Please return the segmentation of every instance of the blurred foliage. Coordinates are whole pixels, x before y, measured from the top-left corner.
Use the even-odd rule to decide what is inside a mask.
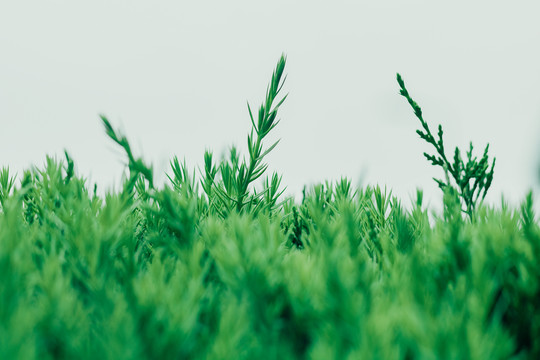
[[[174,178],[162,190],[150,189],[144,175],[118,193],[109,193],[102,199],[87,191],[86,182],[60,161],[48,158],[44,169],[28,171],[20,185],[6,186],[12,182],[3,180],[0,229],[0,359],[49,359],[98,358],[109,359],[192,358],[220,359],[231,358],[321,358],[443,359],[448,358],[495,359],[505,358],[534,359],[540,357],[540,232],[530,194],[517,211],[480,206],[474,213],[475,222],[463,221],[457,193],[445,192],[443,213],[430,224],[420,193],[408,212],[388,191],[372,186],[353,191],[348,180],[311,187],[300,205],[288,199],[276,211],[256,214],[231,212],[225,218],[217,211],[211,211],[211,199],[196,191],[191,180]],[[10,179],[7,168],[0,178]]]
[[[6,167],[0,173],[0,359],[408,359],[540,359],[540,230],[530,193],[518,210],[489,207],[480,202],[463,219],[462,192],[451,186],[443,187],[444,210],[430,221],[420,189],[408,211],[391,192],[378,186],[353,188],[347,178],[306,188],[301,204],[287,198],[278,203],[280,176],[268,177],[258,193],[251,184],[266,168],[261,159],[274,145],[263,152],[261,139],[275,126],[275,107],[263,105],[250,137],[250,159],[242,162],[236,152],[216,165],[207,151],[200,182],[175,157],[171,162],[170,184],[156,189],[152,168],[134,155],[127,139],[102,116],[107,135],[126,151],[129,172],[120,191],[98,196],[76,172],[74,162],[66,152],[66,162],[47,157],[44,167],[25,171],[19,185]],[[283,62],[279,63],[264,104],[271,104],[279,88]]]

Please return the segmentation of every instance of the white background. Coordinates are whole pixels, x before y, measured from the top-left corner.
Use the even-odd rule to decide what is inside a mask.
[[[494,182],[487,199],[491,204],[500,204],[501,193],[514,205],[522,200],[529,188],[537,189],[540,146],[540,6],[538,1],[247,1],[75,1],[0,1],[0,9],[0,164],[19,174],[32,164],[42,166],[46,154],[62,158],[64,148],[70,153],[80,174],[99,184],[100,191],[118,186],[125,164],[125,156],[105,135],[98,114],[103,113],[130,138],[135,153],[154,165],[157,179],[164,182],[169,160],[176,155],[191,167],[202,166],[204,149],[209,148],[220,154],[234,143],[243,151],[250,126],[246,102],[258,109],[273,70],[282,52],[287,55],[285,91],[290,94],[279,115],[282,120],[269,140],[283,139],[268,159],[271,171],[281,172],[288,194],[299,195],[303,186],[347,176],[355,183],[386,185],[407,204],[417,187],[423,188],[432,207],[437,207],[441,197],[432,177],[441,177],[441,170],[428,164],[421,152],[433,150],[414,133],[420,125],[405,99],[398,95],[396,72],[401,73],[412,96],[421,106],[434,133],[441,122],[449,155],[456,145],[464,149],[472,139],[479,156],[489,141],[491,155],[497,158]]]

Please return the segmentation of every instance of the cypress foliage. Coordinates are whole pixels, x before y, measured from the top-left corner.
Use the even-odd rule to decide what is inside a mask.
[[[491,184],[493,165],[487,173],[487,160],[449,163],[444,156],[441,131],[436,142],[421,116],[420,108],[412,104],[424,128],[421,136],[436,147],[438,156],[427,158],[444,168],[458,184],[442,186],[444,209],[431,223],[419,189],[409,211],[391,192],[374,185],[355,189],[346,178],[307,188],[301,203],[281,198],[280,177],[272,174],[257,191],[255,181],[266,173],[263,158],[276,144],[263,148],[263,140],[277,123],[276,112],[284,100],[276,101],[282,83],[285,58],[280,59],[257,119],[250,115],[253,128],[248,137],[249,155],[244,161],[234,149],[224,161],[215,164],[211,151],[206,152],[199,179],[175,158],[171,162],[170,183],[158,190],[153,181],[153,169],[134,154],[126,137],[114,129],[107,117],[101,117],[108,136],[126,151],[129,173],[121,190],[98,197],[76,170],[74,161],[66,152],[64,161],[48,157],[42,169],[27,170],[18,184],[5,167],[0,173],[0,359],[152,359],[156,358],[221,359],[414,359],[540,359],[540,231],[530,193],[519,209],[489,207],[479,202]],[[465,179],[478,179],[478,185],[468,189]],[[402,95],[412,100],[401,81]]]

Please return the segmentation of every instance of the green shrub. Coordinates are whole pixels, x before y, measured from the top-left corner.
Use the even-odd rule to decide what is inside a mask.
[[[89,191],[87,181],[76,173],[73,161],[66,152],[65,162],[48,157],[43,169],[26,170],[19,185],[5,167],[0,173],[0,359],[152,359],[156,358],[247,359],[535,359],[540,358],[540,232],[530,193],[518,210],[490,207],[478,202],[480,189],[485,196],[493,175],[493,168],[486,174],[487,154],[479,163],[469,157],[470,165],[445,161],[441,129],[436,142],[413,102],[424,129],[421,136],[436,147],[439,158],[426,156],[454,176],[458,186],[442,185],[444,209],[431,223],[419,189],[410,211],[388,190],[375,186],[353,188],[347,179],[321,184],[305,190],[301,204],[287,198],[281,200],[280,177],[272,174],[257,192],[255,183],[267,170],[262,158],[277,144],[263,148],[263,140],[277,123],[276,113],[284,98],[274,105],[281,88],[285,59],[280,59],[256,122],[249,110],[253,128],[248,137],[249,158],[242,160],[234,148],[228,158],[216,164],[210,151],[205,154],[200,180],[175,158],[171,162],[170,184],[158,190],[153,181],[153,169],[133,154],[126,137],[115,130],[107,118],[102,117],[107,135],[127,152],[129,173],[120,192],[109,192],[102,198]],[[479,185],[468,188],[465,180],[475,178]],[[401,80],[402,94],[410,99]]]

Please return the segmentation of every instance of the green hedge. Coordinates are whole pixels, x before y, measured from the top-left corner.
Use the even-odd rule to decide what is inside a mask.
[[[266,97],[248,139],[250,158],[242,160],[234,148],[225,160],[214,164],[211,151],[205,154],[205,166],[198,181],[174,158],[170,184],[158,189],[154,186],[152,169],[134,156],[125,137],[115,131],[108,120],[102,117],[108,135],[126,150],[130,171],[120,191],[99,197],[74,170],[74,164],[66,152],[66,162],[48,158],[44,168],[26,171],[18,185],[6,167],[0,173],[0,359],[11,359],[391,359],[540,359],[540,232],[530,193],[519,209],[486,207],[462,179],[468,167],[445,169],[448,181],[443,183],[444,211],[430,221],[420,190],[409,212],[391,193],[376,187],[353,188],[348,180],[318,185],[306,190],[299,204],[289,198],[281,199],[280,176],[267,177],[258,192],[253,184],[267,169],[262,159],[274,145],[264,149],[262,140],[277,122],[275,102],[285,61],[279,62]],[[479,178],[488,179],[487,159],[475,171]],[[447,173],[464,171],[453,187]]]

